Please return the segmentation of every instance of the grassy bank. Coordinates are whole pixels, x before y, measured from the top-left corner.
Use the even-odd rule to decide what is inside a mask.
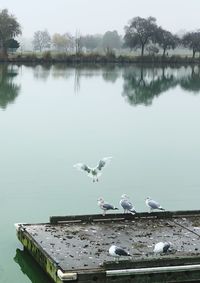
[[[155,56],[147,55],[143,57],[140,56],[122,55],[117,56],[113,53],[105,55],[95,54],[94,53],[88,54],[75,54],[59,53],[55,54],[48,51],[40,54],[33,53],[23,54],[14,54],[8,56],[8,58],[0,58],[0,62],[17,63],[33,63],[37,64],[48,63],[64,63],[73,64],[90,63],[94,64],[101,63],[99,64],[114,63],[118,64],[133,63],[170,64],[193,64],[191,63],[200,64],[200,57],[196,58],[185,56],[175,55],[163,57],[164,56]]]

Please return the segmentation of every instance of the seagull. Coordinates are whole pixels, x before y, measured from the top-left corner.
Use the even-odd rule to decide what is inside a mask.
[[[149,197],[147,197],[145,201],[146,204],[150,209],[149,213],[150,212],[151,212],[156,209],[159,210],[166,210],[162,208],[160,204]]]
[[[119,258],[121,256],[130,256],[130,253],[126,251],[122,248],[115,245],[111,245],[111,247],[109,249],[109,254],[114,257],[117,258]]]
[[[93,168],[90,167],[85,164],[81,163],[78,163],[72,166],[81,171],[84,171],[88,173],[88,177],[92,178],[93,180],[93,182],[98,182],[100,177],[102,173],[101,172],[102,168],[106,166],[110,161],[113,158],[111,157],[104,157],[99,161],[97,166]]]
[[[170,246],[171,248],[171,243],[169,242],[158,242],[157,245],[156,243],[153,251],[158,254],[159,252],[159,254],[164,253],[168,253],[166,252],[171,251]]]
[[[133,205],[129,200],[129,197],[125,194],[124,193],[121,197],[120,204],[123,209],[124,209],[124,213],[128,213],[129,212],[133,214],[137,213],[136,212],[136,211]]]
[[[105,216],[106,212],[106,211],[111,210],[117,210],[119,209],[110,204],[106,203],[105,202],[103,198],[101,197],[99,198],[98,199],[98,205],[103,211],[103,216]]]

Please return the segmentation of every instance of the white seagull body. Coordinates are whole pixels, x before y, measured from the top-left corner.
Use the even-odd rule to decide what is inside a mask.
[[[150,208],[150,212],[152,212],[154,210],[164,210],[160,204],[156,201],[155,201],[149,197],[147,197],[145,201],[145,202],[147,206],[148,207]]]
[[[125,194],[124,193],[121,197],[120,204],[123,209],[124,209],[124,213],[128,213],[129,212],[133,214],[137,213],[136,212],[136,211],[133,205],[129,200],[129,197]]]
[[[112,245],[109,249],[109,254],[114,257],[117,258],[119,258],[121,256],[130,256],[130,253],[126,251],[122,248],[114,245]]]
[[[98,199],[98,205],[103,211],[103,216],[105,216],[106,212],[109,210],[117,210],[119,209],[114,206],[110,204],[106,203],[102,197],[101,197],[99,198]]]
[[[98,162],[97,166],[92,168],[83,163],[78,163],[72,166],[79,170],[88,173],[88,177],[92,178],[94,183],[95,181],[98,182],[99,180],[100,175],[101,177],[102,172],[101,172],[103,167],[104,167],[109,163],[112,158],[113,157],[106,157],[104,158],[103,158]]]
[[[155,245],[153,252],[158,254],[159,252],[159,254],[163,253],[167,253],[170,249],[170,245],[171,246],[169,242],[160,242],[156,244]]]

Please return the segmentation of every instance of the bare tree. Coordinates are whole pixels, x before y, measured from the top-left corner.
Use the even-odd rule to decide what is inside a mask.
[[[80,31],[76,31],[75,42],[75,50],[76,54],[77,54],[81,53],[82,49],[81,38]]]
[[[74,41],[72,36],[68,33],[66,33],[62,35],[58,33],[55,33],[52,37],[52,43],[55,49],[59,51],[68,51],[72,49],[73,49],[74,45]]]
[[[39,50],[40,52],[45,48],[50,48],[51,44],[51,38],[47,30],[43,30],[45,31],[38,31],[34,33],[33,44],[34,50]]]

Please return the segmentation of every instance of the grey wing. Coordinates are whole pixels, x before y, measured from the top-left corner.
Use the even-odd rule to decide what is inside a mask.
[[[166,242],[167,243],[164,243],[163,251],[164,253],[168,251],[170,247],[170,243]]]
[[[102,206],[104,209],[109,210],[113,210],[114,208],[114,206],[110,204],[106,203],[105,202]]]
[[[103,166],[104,167],[109,163],[112,158],[113,157],[106,157],[102,159],[101,159],[98,164],[97,167],[98,170],[102,170]]]
[[[81,171],[85,171],[89,173],[91,172],[91,169],[86,165],[82,163],[78,163],[72,166]]]
[[[128,256],[129,255],[128,252],[127,252],[123,249],[119,247],[116,247],[115,253],[120,256]]]
[[[133,207],[132,203],[131,202],[126,200],[122,200],[120,203],[123,209],[128,210],[132,209]]]
[[[156,209],[160,207],[160,204],[157,202],[153,200],[149,200],[148,203],[151,208]]]

